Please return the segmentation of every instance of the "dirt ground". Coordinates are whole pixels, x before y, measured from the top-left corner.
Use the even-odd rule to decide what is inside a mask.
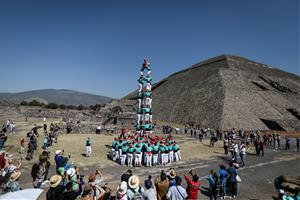
[[[58,137],[58,142],[48,149],[51,153],[51,162],[53,166],[55,164],[54,159],[55,151],[59,149],[64,149],[66,155],[70,155],[75,165],[79,166],[83,171],[87,172],[91,167],[95,169],[113,168],[119,165],[107,158],[107,154],[110,149],[111,143],[115,135],[86,133],[87,134],[63,134]],[[199,161],[213,159],[223,154],[222,142],[217,142],[213,149],[209,144],[209,140],[204,140],[202,145],[197,138],[192,138],[188,135],[180,134],[174,135],[174,139],[179,143],[181,149],[182,159],[183,162]],[[41,125],[44,123],[42,119],[34,118],[29,118],[27,122],[22,118],[18,118],[14,116],[5,116],[5,118],[0,116],[0,123],[4,124],[8,118],[13,119],[16,123],[16,134],[12,135],[8,133],[8,139],[6,145],[6,150],[15,155],[15,158],[21,160],[25,155],[19,155],[19,140],[23,137],[28,141],[26,134],[33,126],[34,124]],[[32,180],[30,176],[31,166],[38,161],[38,157],[42,151],[43,139],[43,130],[39,129],[40,136],[38,139],[38,150],[34,152],[34,158],[30,161],[22,159],[22,167],[21,166],[23,185],[24,188],[32,187]],[[92,156],[87,158],[83,155],[85,152],[85,142],[88,137],[90,137],[92,142]],[[61,124],[60,120],[54,119],[47,119],[46,122],[49,128],[50,123],[56,123]],[[299,136],[299,133],[292,133],[291,136]],[[284,133],[283,135],[288,133]]]

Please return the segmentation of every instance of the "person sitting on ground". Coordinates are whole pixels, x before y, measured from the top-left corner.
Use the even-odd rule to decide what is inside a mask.
[[[190,169],[185,173],[185,177],[184,175],[186,181],[188,185],[187,190],[189,200],[190,199],[192,199],[197,200],[198,198],[198,192],[200,185],[199,176],[195,174],[193,174],[191,169]],[[192,180],[188,175],[190,174],[192,176]]]
[[[167,178],[167,176],[163,170],[162,169],[160,176],[155,179],[155,185],[157,192],[157,199],[160,200],[167,200],[166,195],[168,191],[169,186],[169,182]]]
[[[175,200],[183,200],[187,198],[188,196],[186,190],[181,186],[182,182],[182,181],[181,177],[177,176],[176,175],[175,182],[176,180],[176,185],[171,186],[168,191],[166,195],[168,199]]]
[[[54,175],[50,178],[49,183],[50,181],[50,187],[46,194],[46,200],[58,200],[58,199],[61,194],[65,189],[65,186],[64,188],[62,179],[63,180],[62,176],[58,175]]]
[[[129,187],[127,191],[127,195],[129,200],[136,199],[142,199],[144,194],[144,188],[138,185],[140,184],[139,177],[135,175],[134,175],[129,178],[128,185]]]

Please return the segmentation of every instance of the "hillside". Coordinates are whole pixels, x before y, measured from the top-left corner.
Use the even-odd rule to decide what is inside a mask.
[[[153,90],[153,115],[154,119],[166,122],[187,123],[194,123],[198,124],[202,127],[210,127],[215,128],[219,127],[227,129],[236,128],[268,130],[266,129],[280,129],[289,130],[300,129],[300,77],[294,74],[288,73],[268,65],[255,62],[245,58],[229,55],[222,55],[196,64],[186,69],[173,74],[154,85]],[[125,99],[135,99],[135,91],[124,98]]]
[[[52,102],[57,104],[74,105],[80,105],[80,104],[85,106],[97,104],[102,104],[107,103],[113,99],[109,97],[96,95],[87,93],[70,90],[60,89],[45,89],[43,90],[38,90],[28,91],[17,93],[0,93],[0,100],[12,101],[13,102],[19,103],[24,100],[35,99],[39,99],[43,100],[47,102]]]

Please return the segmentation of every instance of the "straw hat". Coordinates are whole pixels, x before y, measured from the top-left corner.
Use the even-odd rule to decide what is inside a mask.
[[[74,176],[76,172],[74,168],[70,168],[67,170],[67,174],[71,177],[73,177]]]
[[[130,177],[128,181],[128,184],[130,188],[134,189],[138,187],[139,185],[139,177],[135,175],[134,175]]]
[[[16,172],[12,173],[9,180],[10,180],[10,182],[16,181],[20,176],[21,174],[21,172],[17,171],[19,172]]]
[[[117,192],[118,195],[122,195],[126,194],[127,190],[127,183],[124,181],[122,181],[119,186]]]
[[[172,168],[169,172],[169,174],[170,178],[174,179],[176,176],[176,171],[173,169]]]
[[[54,188],[58,186],[61,182],[62,181],[62,177],[59,175],[54,175],[50,178],[49,182],[50,180],[50,187]]]

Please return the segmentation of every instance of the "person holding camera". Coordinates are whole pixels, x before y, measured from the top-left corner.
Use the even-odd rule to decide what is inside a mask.
[[[185,174],[184,176],[187,183],[188,184],[187,189],[188,199],[198,199],[198,192],[200,185],[199,176],[195,174],[193,174],[192,169],[189,169]],[[192,179],[188,176],[191,175]]]

